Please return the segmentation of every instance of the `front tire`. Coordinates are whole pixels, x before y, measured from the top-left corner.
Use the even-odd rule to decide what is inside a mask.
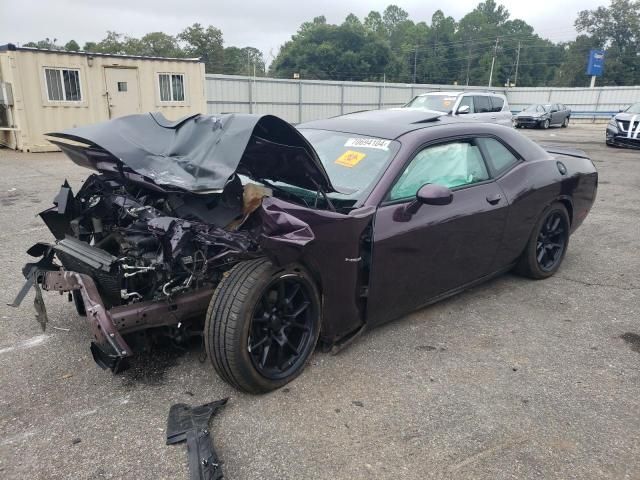
[[[546,130],[547,129],[550,127],[550,121],[551,120],[547,119],[543,122],[542,123],[542,128]]]
[[[547,208],[535,226],[525,249],[515,268],[516,272],[524,276],[534,279],[543,279],[552,276],[559,268],[564,258],[568,246],[570,222],[567,210],[561,203],[555,203]]]
[[[320,295],[311,276],[301,267],[295,266],[286,268],[276,267],[267,258],[238,263],[225,275],[215,290],[207,312],[205,324],[205,347],[209,358],[220,377],[239,390],[255,394],[268,392],[281,387],[296,378],[302,371],[311,357],[319,336],[321,312]]]

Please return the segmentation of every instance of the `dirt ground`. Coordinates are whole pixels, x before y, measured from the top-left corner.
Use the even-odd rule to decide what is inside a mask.
[[[228,479],[373,479],[378,478],[569,479],[640,478],[640,152],[604,147],[604,126],[574,125],[567,129],[523,132],[544,143],[577,146],[590,153],[600,173],[599,197],[589,217],[573,237],[563,266],[555,277],[537,283],[509,274],[366,334],[337,356],[316,352],[308,369],[288,387],[264,396],[241,395],[220,380],[197,347],[185,352],[166,350],[138,359],[130,370],[115,376],[96,367],[89,353],[90,333],[66,298],[48,294],[50,325],[44,334],[33,318],[30,296],[19,310],[6,307],[22,284],[21,267],[29,259],[23,251],[37,240],[49,240],[51,236],[35,214],[48,206],[65,177],[77,188],[88,173],[58,154],[22,154],[0,149],[0,292],[0,477],[6,479],[187,479],[186,446],[166,446],[164,440],[167,412],[174,402],[198,404],[229,396],[229,405],[210,425]]]

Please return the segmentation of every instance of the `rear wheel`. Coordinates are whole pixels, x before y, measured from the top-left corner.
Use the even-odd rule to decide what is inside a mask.
[[[519,273],[532,279],[542,279],[552,276],[559,268],[564,258],[568,246],[570,222],[566,208],[561,203],[553,203],[545,212],[534,228],[527,245],[515,269]]]
[[[318,291],[311,277],[300,267],[279,268],[264,258],[240,263],[231,269],[216,288],[208,309],[205,326],[205,345],[207,353],[215,369],[224,380],[236,388],[251,393],[264,393],[283,386],[299,375],[306,365],[315,347],[319,334],[321,309]]]
[[[567,128],[569,124],[569,117],[566,117],[563,122],[562,126],[563,128]]]

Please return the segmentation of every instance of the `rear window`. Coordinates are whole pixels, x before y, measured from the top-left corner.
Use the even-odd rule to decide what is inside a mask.
[[[478,113],[484,113],[491,112],[492,107],[489,96],[474,96],[475,112]]]
[[[495,139],[482,137],[476,139],[476,142],[484,148],[488,157],[487,160],[491,168],[493,175],[497,175],[509,169],[519,161],[517,157],[507,148],[502,143]]]
[[[504,104],[504,100],[502,98],[498,97],[491,97],[492,111],[495,112],[501,112]]]

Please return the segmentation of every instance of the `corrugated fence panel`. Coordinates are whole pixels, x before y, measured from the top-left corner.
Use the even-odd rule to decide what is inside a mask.
[[[213,78],[207,74],[206,79],[206,91],[207,101],[244,102],[248,102],[249,98],[248,82],[247,79],[227,79]]]
[[[218,75],[206,74],[207,111],[211,113],[225,112],[268,113],[278,115],[293,123],[338,115],[355,111],[403,106],[415,95],[432,91],[488,91],[506,94],[512,112],[516,112],[533,103],[563,103],[571,108],[575,116],[605,118],[632,103],[640,102],[640,87],[554,88],[540,87],[536,88],[522,87],[506,89],[455,85],[418,85],[391,83],[320,81]]]
[[[335,104],[339,105],[342,101],[342,88],[340,84],[332,84],[306,83],[302,82],[302,99],[303,103],[307,104],[311,103],[316,104]]]
[[[303,122],[337,116],[342,114],[340,105],[329,105],[315,104],[313,105],[305,105],[303,106],[301,123]]]
[[[376,108],[379,101],[379,88],[376,86],[369,86],[367,85],[359,86],[351,84],[345,84],[344,89],[344,100],[345,104],[353,105],[354,104],[368,105],[368,108]]]
[[[382,98],[384,106],[390,104],[394,106],[400,105],[404,105],[412,99],[411,90],[404,87],[383,87],[383,93]]]
[[[272,82],[257,81],[253,82],[252,99],[254,102],[282,104],[283,103],[298,103],[299,90],[299,86],[298,82]]]
[[[253,106],[253,113],[262,114],[270,114],[278,116],[282,118],[291,123],[298,123],[298,105],[266,104],[257,104]]]

